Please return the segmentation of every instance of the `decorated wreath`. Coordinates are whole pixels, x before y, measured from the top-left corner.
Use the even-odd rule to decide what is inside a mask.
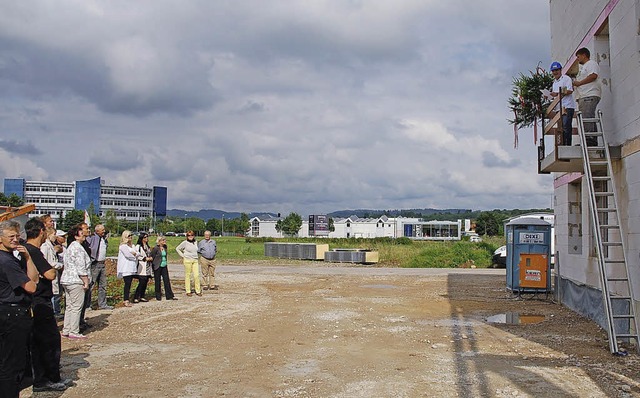
[[[510,110],[514,113],[514,118],[509,120],[509,123],[514,125],[514,147],[518,146],[518,129],[534,126],[534,143],[537,143],[537,133],[538,123],[542,118],[544,114],[544,110],[548,107],[551,101],[544,97],[541,90],[550,89],[553,83],[553,78],[551,74],[543,69],[539,64],[534,71],[530,71],[529,77],[522,73],[513,79],[513,84],[512,95],[508,101]]]

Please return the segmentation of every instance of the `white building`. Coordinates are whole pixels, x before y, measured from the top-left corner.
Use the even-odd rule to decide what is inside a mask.
[[[354,215],[346,218],[338,218],[333,221],[334,231],[329,233],[329,238],[374,238],[387,237],[391,238],[404,237],[419,240],[460,240],[462,232],[462,221],[422,221],[417,218],[406,218],[402,217],[394,218],[383,216],[376,218],[362,218]],[[279,218],[268,215],[255,217],[250,220],[250,228],[248,235],[254,237],[283,237],[282,233],[277,231],[275,227]],[[309,228],[308,221],[304,221],[298,233],[298,237],[309,237]]]
[[[109,210],[113,210],[117,218],[129,221],[143,220],[147,217],[166,217],[167,193],[167,187],[139,187],[104,185],[99,177],[89,180],[70,182],[40,181],[30,181],[20,178],[4,180],[4,192],[7,196],[14,193],[23,199],[27,203],[32,203],[37,206],[30,216],[40,216],[46,214],[50,214],[54,220],[63,218],[67,212],[75,209],[82,210],[88,210],[92,204],[96,215],[104,217]]]
[[[577,71],[576,51],[584,46],[590,50],[592,59],[599,64],[600,71],[598,79],[602,87],[602,94],[598,109],[603,112],[603,131],[610,150],[611,174],[610,178],[617,197],[617,212],[620,218],[619,230],[628,263],[629,277],[632,287],[632,301],[637,309],[640,295],[640,268],[637,263],[640,256],[640,2],[636,0],[550,0],[552,59],[564,64],[563,72],[571,75]],[[558,283],[557,289],[563,303],[578,312],[590,317],[604,327],[606,322],[600,279],[600,267],[596,249],[597,243],[593,227],[595,222],[590,209],[589,178],[583,166],[582,147],[557,147],[555,151],[541,159],[541,172],[554,172],[554,204]],[[607,232],[607,239],[615,234]]]

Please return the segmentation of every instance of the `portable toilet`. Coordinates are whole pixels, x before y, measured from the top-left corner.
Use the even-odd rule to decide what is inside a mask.
[[[519,293],[547,293],[551,291],[551,231],[552,225],[547,221],[537,218],[519,218],[506,224],[505,229],[507,236],[507,256],[506,260],[507,282],[507,289]]]

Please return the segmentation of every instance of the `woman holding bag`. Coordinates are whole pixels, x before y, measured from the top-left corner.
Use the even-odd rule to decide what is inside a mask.
[[[134,294],[134,303],[143,302],[149,302],[145,297],[148,281],[152,274],[152,266],[151,262],[154,258],[150,256],[151,250],[148,243],[149,237],[147,233],[140,233],[137,243],[135,247],[138,254],[138,266],[137,271],[138,285]]]

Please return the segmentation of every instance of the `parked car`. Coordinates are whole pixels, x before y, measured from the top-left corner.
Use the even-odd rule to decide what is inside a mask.
[[[470,235],[469,241],[471,242],[475,242],[477,243],[482,241],[482,240],[479,236],[475,235],[471,236]]]
[[[506,268],[506,266],[507,248],[505,244],[494,251],[494,253],[492,257],[492,268]]]
[[[165,233],[165,236],[176,236],[176,233],[174,232],[169,231]]]

